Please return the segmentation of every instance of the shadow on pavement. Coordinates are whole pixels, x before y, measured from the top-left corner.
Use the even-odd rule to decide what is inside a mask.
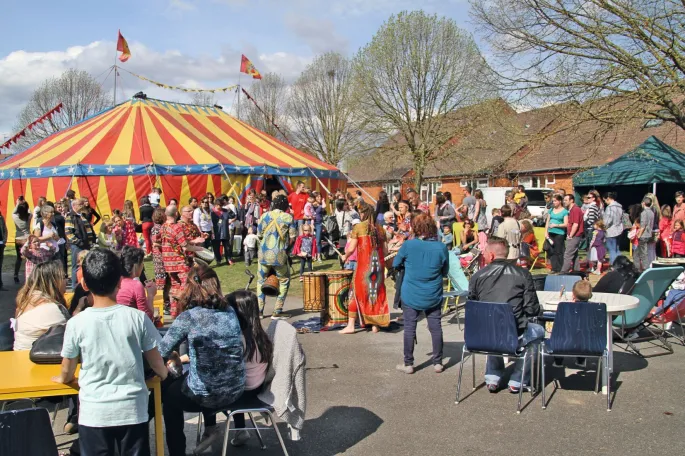
[[[331,456],[343,453],[371,435],[383,424],[383,420],[371,411],[361,407],[334,406],[327,409],[322,415],[317,418],[306,420],[300,441],[293,442],[286,439],[286,446],[291,454],[304,455]]]

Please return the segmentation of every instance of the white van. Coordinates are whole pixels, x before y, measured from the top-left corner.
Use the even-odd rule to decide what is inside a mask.
[[[525,190],[528,201],[527,208],[532,217],[541,217],[545,209],[545,204],[544,195],[553,191],[553,189],[547,188],[531,188]],[[511,191],[513,187],[489,187],[480,189],[483,193],[484,198],[488,206],[487,213],[488,223],[491,223],[492,216],[491,214],[492,208],[501,207],[506,203],[505,195],[507,191]]]

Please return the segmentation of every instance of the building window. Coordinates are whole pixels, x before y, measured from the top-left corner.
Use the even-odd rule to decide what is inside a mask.
[[[434,181],[432,182],[426,182],[421,185],[421,192],[420,196],[422,201],[431,204],[436,192],[441,188],[442,184],[440,181]]]
[[[389,200],[392,200],[392,196],[395,191],[400,191],[401,186],[399,182],[394,182],[396,183],[390,183],[382,185],[382,189],[387,193]]]
[[[546,186],[548,187],[551,185],[557,184],[556,183],[555,175],[547,175],[546,178]]]
[[[469,186],[473,189],[482,188],[480,189],[489,187],[489,182],[488,178],[480,178],[476,179],[460,179],[460,187],[464,188]]]

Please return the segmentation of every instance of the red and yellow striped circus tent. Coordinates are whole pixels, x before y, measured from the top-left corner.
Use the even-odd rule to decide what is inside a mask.
[[[207,192],[237,196],[243,202],[248,190],[277,186],[290,190],[294,181],[302,180],[314,190],[325,192],[346,189],[346,181],[338,169],[268,135],[229,115],[217,107],[205,107],[151,99],[135,98],[86,119],[41,141],[0,163],[0,210],[5,216],[12,240],[14,227],[10,216],[16,200],[22,194],[32,207],[42,195],[52,202],[61,198],[72,188],[78,197],[87,197],[100,214],[109,215],[113,209],[121,209],[125,200],[133,200],[136,210],[141,197],[150,193],[152,187],[162,188],[162,206],[173,197],[183,206],[191,196],[199,197]]]

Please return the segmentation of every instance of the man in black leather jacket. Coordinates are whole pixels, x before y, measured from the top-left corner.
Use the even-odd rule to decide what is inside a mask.
[[[499,238],[493,237],[488,240],[488,245],[484,253],[484,259],[488,265],[474,274],[469,284],[469,299],[475,301],[508,303],[512,306],[514,315],[517,323],[520,348],[533,342],[544,338],[544,328],[538,324],[532,323],[528,319],[538,316],[541,310],[531,275],[528,270],[517,266],[507,259],[509,247],[506,240]],[[504,368],[503,358],[488,356],[485,379],[488,390],[492,392],[497,391]],[[509,391],[517,394],[521,386],[522,360],[518,360],[509,381]],[[526,386],[530,375],[528,368],[523,382]]]

